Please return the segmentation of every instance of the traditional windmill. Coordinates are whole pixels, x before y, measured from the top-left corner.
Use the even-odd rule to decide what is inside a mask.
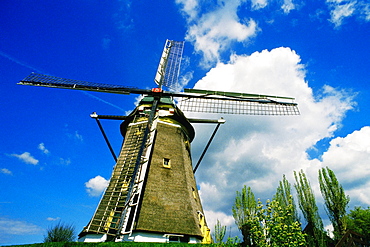
[[[209,229],[206,223],[194,176],[197,166],[193,169],[191,159],[190,144],[195,135],[194,130],[191,124],[196,122],[223,123],[224,120],[213,120],[191,119],[185,117],[182,111],[235,114],[268,115],[298,115],[299,111],[293,98],[253,94],[187,89],[182,92],[178,92],[178,77],[184,42],[180,42],[167,40],[164,48],[155,79],[158,88],[148,90],[114,85],[92,83],[32,73],[18,84],[122,94],[141,94],[145,96],[129,116],[102,116],[95,113],[90,115],[97,120],[100,128],[99,119],[119,119],[124,120],[120,128],[124,141],[109,183],[91,220],[79,235],[79,241],[91,242],[114,241],[161,242],[173,241],[193,243],[207,243],[211,241]],[[167,87],[171,91],[164,91],[162,87]]]

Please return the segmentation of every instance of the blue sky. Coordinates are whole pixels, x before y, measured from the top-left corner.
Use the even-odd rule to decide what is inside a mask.
[[[370,165],[370,112],[369,108],[370,4],[364,0],[299,0],[203,1],[199,0],[153,1],[127,1],[123,0],[103,1],[84,0],[59,2],[49,1],[14,0],[1,2],[0,19],[0,92],[2,100],[1,110],[0,177],[0,244],[17,244],[41,242],[47,228],[60,220],[75,225],[78,232],[88,223],[110,176],[114,162],[94,120],[89,117],[89,113],[124,115],[134,108],[137,96],[103,94],[15,85],[32,71],[66,78],[147,88],[155,87],[153,81],[165,40],[186,40],[180,80],[188,87],[295,97],[301,111],[301,116],[269,117],[222,115],[227,121],[220,129],[196,176],[208,222],[212,226],[217,218],[237,234],[231,212],[235,191],[250,185],[256,196],[264,200],[271,198],[284,173],[293,185],[293,171],[304,169],[315,192],[322,217],[326,218],[317,182],[317,169],[327,166],[333,170],[351,198],[350,209],[357,205],[370,206]],[[215,126],[196,125],[196,138],[192,145],[194,162],[199,156]],[[119,122],[106,120],[102,123],[114,148],[118,152],[122,139],[119,133]],[[218,119],[221,115],[186,113],[189,116]]]

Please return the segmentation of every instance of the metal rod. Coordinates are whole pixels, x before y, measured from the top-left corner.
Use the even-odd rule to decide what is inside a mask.
[[[219,124],[217,123],[222,123],[222,124],[226,122],[227,121],[223,119],[223,118],[215,120],[216,119],[200,119],[188,118],[188,121],[191,123],[215,123]]]
[[[193,173],[195,173],[199,166],[202,160],[210,145],[215,135],[221,124],[225,123],[223,122],[219,122],[215,128],[215,129],[205,148],[198,161],[193,171]]]
[[[99,120],[99,118],[95,118],[96,121],[99,127],[99,128],[101,131],[105,140],[112,155],[115,161],[116,163],[117,161],[117,156],[116,156],[112,147],[109,141],[101,124]]]

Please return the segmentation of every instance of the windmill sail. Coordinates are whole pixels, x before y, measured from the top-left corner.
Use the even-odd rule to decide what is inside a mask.
[[[167,40],[165,44],[164,48],[159,64],[155,78],[155,83],[160,87],[165,86],[169,88],[174,91],[179,91],[180,87],[178,83],[178,78],[179,74],[182,55],[183,51],[184,43],[182,40],[181,42],[177,41]]]
[[[143,94],[150,93],[152,90],[139,89],[134,87],[130,87],[118,85],[98,83],[88,82],[79,80],[75,80],[53,76],[36,73],[33,72],[18,83],[18,84],[22,85],[26,85],[46,87],[68,89],[79,90],[100,92],[120,94],[131,94],[129,93]]]
[[[235,114],[258,115],[299,115],[299,111],[296,103],[293,102],[295,98],[264,95],[216,91],[193,89],[185,89],[185,92],[194,94],[190,97],[185,97],[179,98],[178,106],[183,111],[195,112],[214,113]]]

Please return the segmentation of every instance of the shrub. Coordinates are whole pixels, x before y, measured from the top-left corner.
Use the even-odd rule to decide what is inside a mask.
[[[75,227],[72,225],[68,225],[60,222],[55,225],[55,226],[48,229],[47,232],[46,236],[44,236],[44,243],[53,242],[73,242],[75,239]]]

